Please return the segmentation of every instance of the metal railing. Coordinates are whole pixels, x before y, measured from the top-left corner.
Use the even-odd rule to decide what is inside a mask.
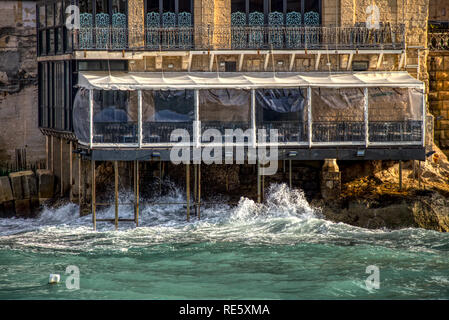
[[[320,49],[328,50],[345,49],[405,49],[405,29],[403,24],[398,25],[386,25],[378,29],[369,29],[363,26],[351,27],[324,27],[320,26],[314,27],[300,26],[296,27],[284,26],[263,26],[257,27],[242,26],[200,27],[137,28],[115,28],[85,27],[75,32],[74,50],[220,50],[279,49],[283,50]]]
[[[431,32],[428,33],[428,46],[430,50],[449,50],[449,28],[448,30],[444,30],[438,29],[438,30]]]

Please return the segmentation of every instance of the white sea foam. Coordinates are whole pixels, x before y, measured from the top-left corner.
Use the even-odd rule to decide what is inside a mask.
[[[92,230],[92,216],[79,217],[78,205],[69,204],[57,209],[45,208],[36,219],[0,219],[0,247],[60,250],[73,252],[97,250],[114,250],[126,253],[130,248],[149,247],[160,244],[180,243],[223,242],[240,242],[248,244],[273,244],[328,243],[347,245],[373,243],[374,240],[387,246],[397,246],[396,238],[403,238],[401,243],[405,246],[413,246],[413,239],[417,237],[420,245],[427,242],[421,237],[440,237],[433,233],[419,231],[415,229],[391,232],[380,230],[368,230],[339,223],[333,223],[322,218],[320,209],[311,207],[300,190],[290,190],[286,184],[273,184],[268,189],[265,203],[259,204],[247,198],[242,197],[237,206],[221,205],[205,206],[201,208],[201,221],[192,215],[190,223],[186,221],[186,209],[184,204],[164,204],[142,205],[139,218],[139,229],[131,222],[119,222],[119,232],[116,232],[113,224],[108,222],[97,222],[97,231]],[[163,203],[185,203],[184,192],[172,185],[168,195],[155,199],[146,199]],[[133,207],[128,205],[120,205],[120,218],[133,218]],[[114,206],[97,211],[97,218],[114,218]],[[132,195],[122,194],[120,202],[131,202]]]

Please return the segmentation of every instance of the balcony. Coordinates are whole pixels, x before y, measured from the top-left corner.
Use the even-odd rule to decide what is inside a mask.
[[[429,30],[428,37],[428,45],[430,50],[433,51],[445,50],[449,50],[449,29],[437,29],[435,30]]]
[[[387,24],[378,29],[369,29],[364,26],[344,27],[298,26],[253,26],[205,27],[200,26],[192,27],[158,27],[141,29],[130,29],[123,27],[83,27],[75,32],[74,45],[75,50],[174,50],[274,50],[362,50],[366,49],[385,50],[401,50],[405,48],[404,25],[393,25]]]

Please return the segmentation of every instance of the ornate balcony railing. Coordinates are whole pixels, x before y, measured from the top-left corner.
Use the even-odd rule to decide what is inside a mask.
[[[250,50],[267,49],[290,50],[313,49],[333,50],[356,49],[374,49],[397,50],[405,48],[404,25],[388,25],[378,29],[370,29],[363,27],[279,26],[255,26],[204,27],[200,26],[194,27],[149,27],[137,29],[131,29],[123,27],[83,27],[75,32],[74,50],[221,50]]]
[[[447,30],[445,30],[439,29],[428,33],[428,46],[430,50],[449,50],[449,29]]]

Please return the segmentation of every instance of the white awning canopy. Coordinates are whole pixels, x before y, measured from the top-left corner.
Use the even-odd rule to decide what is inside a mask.
[[[84,71],[79,73],[78,86],[89,89],[116,90],[169,90],[192,89],[246,89],[269,88],[314,87],[329,87],[334,88],[357,87],[379,87],[424,88],[424,83],[410,76],[407,72],[350,72],[342,73],[310,72],[299,73],[295,72],[250,72],[246,73],[228,72],[224,73],[210,72],[124,72]]]

